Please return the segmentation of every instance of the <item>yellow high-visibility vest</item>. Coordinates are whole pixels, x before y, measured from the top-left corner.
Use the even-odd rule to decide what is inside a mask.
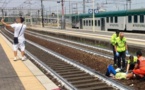
[[[128,60],[128,64],[133,64],[137,62],[138,59],[135,55],[133,58],[133,62],[130,61],[132,60]]]
[[[117,36],[115,32],[111,37],[111,40],[110,41],[112,45],[115,45],[116,43]]]
[[[127,38],[123,37],[122,41],[119,36],[116,40],[117,53],[118,52],[126,51],[126,39]]]

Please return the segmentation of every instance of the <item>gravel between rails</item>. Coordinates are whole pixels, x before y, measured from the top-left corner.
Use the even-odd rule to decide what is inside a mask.
[[[33,37],[33,39],[31,36],[31,40],[35,40],[33,41],[41,43],[43,44],[40,44],[46,47],[62,54],[68,55],[74,58],[81,57],[79,58],[83,58],[84,59],[79,59],[80,64],[81,63],[89,67],[91,67],[91,68],[101,72],[101,73],[105,73],[107,65],[111,63],[110,60],[106,60],[106,59],[104,60],[103,58],[103,61],[101,56],[99,59],[99,56],[94,56],[90,54],[86,55],[87,54],[80,51],[74,50],[73,50],[70,48],[64,46],[58,47],[57,46],[58,44],[53,43],[45,41],[40,40]],[[132,86],[136,89],[134,90],[144,90],[145,86],[144,87],[145,82],[141,82],[140,80],[117,80],[120,82],[126,85],[134,85]],[[26,38],[29,39],[30,37],[26,35]],[[77,59],[73,59],[77,61],[78,61]],[[109,62],[105,62],[105,60],[107,61]],[[93,61],[93,63],[91,62],[89,61]],[[103,64],[105,63],[105,65],[101,65]],[[52,44],[49,44],[50,43]],[[74,54],[75,53],[77,54]],[[79,54],[81,55],[78,55]]]

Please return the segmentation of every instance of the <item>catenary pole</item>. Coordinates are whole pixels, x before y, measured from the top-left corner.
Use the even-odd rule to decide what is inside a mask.
[[[44,27],[44,21],[43,8],[43,0],[41,0],[41,11],[42,23],[42,27]]]
[[[60,2],[61,1],[57,1],[57,26],[59,29],[59,18],[58,9],[58,5]]]
[[[94,0],[93,0],[92,5],[93,3],[93,32],[95,32],[95,18],[94,5]]]
[[[64,0],[61,0],[62,6],[62,16],[61,25],[61,29],[65,29],[65,24],[64,11]]]
[[[83,0],[83,13],[85,13],[85,2],[86,4],[85,0]]]

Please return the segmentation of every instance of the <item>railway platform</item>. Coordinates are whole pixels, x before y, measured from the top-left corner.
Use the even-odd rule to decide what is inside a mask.
[[[74,40],[79,40],[83,42],[87,42],[92,44],[93,42],[96,45],[106,47],[104,48],[110,49],[111,47],[110,43],[110,39],[112,35],[114,32],[101,31],[91,32],[93,31],[82,30],[68,29],[68,28],[64,30],[62,28],[62,30],[57,28],[47,27],[42,28],[41,26],[31,26],[26,29],[42,33],[47,35],[54,36],[62,38],[68,38]],[[127,43],[129,47],[129,53],[130,51],[132,55],[133,54],[137,51],[135,50],[142,50],[143,53],[145,53],[144,45],[145,43],[145,36],[143,34],[129,33],[125,33],[125,36],[127,40]]]
[[[0,33],[0,90],[59,90],[59,87],[55,84],[43,73],[29,60],[23,61],[19,60],[15,61],[13,61],[13,53],[12,46]],[[19,57],[20,57],[20,52],[18,53]]]
[[[40,31],[44,31],[52,33],[61,34],[72,36],[83,38],[94,39],[98,39],[106,41],[109,41],[110,43],[110,39],[112,35],[114,32],[100,31],[98,31],[94,32],[89,30],[77,29],[77,30],[69,28],[65,29],[60,29],[53,27],[47,27],[43,28],[40,26],[31,26],[33,27],[28,27],[28,29],[30,29]],[[131,33],[125,33],[125,36],[127,39],[128,44],[141,45],[143,45],[144,47],[145,39],[144,41],[145,37],[143,34]]]

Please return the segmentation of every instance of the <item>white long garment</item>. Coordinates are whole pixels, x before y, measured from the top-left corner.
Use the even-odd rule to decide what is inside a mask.
[[[11,26],[14,30],[14,37],[18,37],[18,40],[19,38],[21,43],[21,41],[25,41],[24,32],[26,29],[26,25],[21,23],[13,23],[15,24],[11,24]],[[23,28],[22,26],[23,24]],[[21,30],[21,32],[19,31]],[[20,32],[20,34],[18,33]],[[22,28],[23,29],[21,29],[21,28]],[[19,34],[19,37],[18,35]]]

